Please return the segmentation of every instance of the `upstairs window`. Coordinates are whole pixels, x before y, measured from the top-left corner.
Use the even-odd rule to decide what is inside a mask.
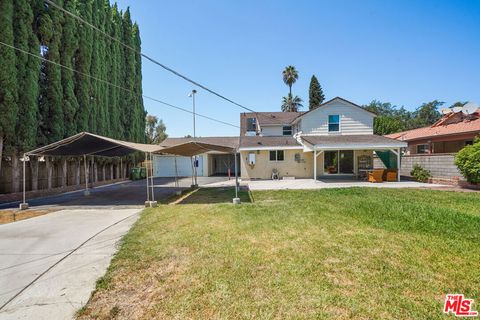
[[[291,136],[292,134],[292,126],[283,126],[283,136]]]
[[[328,118],[328,131],[331,132],[339,132],[340,130],[340,116],[338,115],[329,115]]]
[[[256,133],[257,129],[256,122],[256,118],[247,118],[247,131],[255,131]]]
[[[270,161],[283,161],[284,159],[284,150],[271,150],[270,153]]]

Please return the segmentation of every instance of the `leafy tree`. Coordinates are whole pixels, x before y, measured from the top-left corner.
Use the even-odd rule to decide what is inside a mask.
[[[423,127],[431,125],[437,121],[441,117],[441,113],[437,109],[445,103],[436,100],[429,102],[423,104],[419,107],[413,112],[413,120],[415,128]]]
[[[162,120],[157,120],[159,119],[155,116],[151,115],[147,115],[145,119],[146,126],[145,131],[147,139],[147,143],[154,144],[158,144],[165,140],[168,136],[166,132],[166,127]]]
[[[4,147],[9,148],[13,145],[15,132],[15,126],[18,112],[17,97],[17,91],[16,58],[13,50],[2,45],[0,48],[0,164],[1,162]],[[14,0],[0,0],[0,11],[1,15],[0,24],[0,39],[7,44],[14,45],[13,21]]]
[[[317,79],[313,74],[310,82],[309,93],[309,110],[312,110],[316,108],[320,105],[322,104],[325,99],[325,97],[322,88]]]
[[[385,135],[393,133],[400,132],[405,130],[405,125],[400,118],[396,117],[383,116],[379,116],[374,119],[374,134],[379,135]]]
[[[465,147],[459,151],[455,157],[455,163],[462,175],[466,178],[468,182],[476,184],[480,184],[480,139],[476,139],[475,143],[471,145]]]
[[[282,107],[282,112],[298,112],[299,109],[303,106],[302,103],[302,99],[297,96],[293,97],[290,93],[287,97],[283,97],[282,100],[282,104],[281,109]]]
[[[289,86],[289,94],[291,97],[292,93],[291,90],[292,86],[296,81],[298,78],[298,73],[294,66],[288,65],[284,70],[282,74],[284,83]]]

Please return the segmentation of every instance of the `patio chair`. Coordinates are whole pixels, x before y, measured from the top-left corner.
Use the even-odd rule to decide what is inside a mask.
[[[389,182],[396,182],[397,180],[397,169],[386,169],[388,170],[384,170],[384,173],[383,180]]]
[[[383,175],[385,170],[383,169],[375,169],[368,173],[368,182],[377,183],[383,182]]]

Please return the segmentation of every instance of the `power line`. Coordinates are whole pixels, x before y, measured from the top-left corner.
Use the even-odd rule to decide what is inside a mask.
[[[70,67],[63,65],[59,63],[45,58],[8,44],[1,41],[0,40],[0,44],[7,47],[31,56],[60,67],[64,68],[73,72],[106,84],[125,91],[136,94],[134,91],[112,83],[102,79],[93,76],[74,69]],[[155,98],[141,94],[144,98],[164,105],[179,110],[192,114],[194,113],[186,108],[179,107]],[[198,113],[194,114],[198,116],[219,123],[237,128],[241,128],[239,126]]]
[[[118,43],[140,55],[144,58],[166,70],[179,77],[193,84],[198,87],[203,89],[212,94],[226,101],[246,110],[250,112],[257,113],[257,112],[250,108],[246,107],[241,104],[234,101],[199,83],[182,74],[171,68],[165,65],[130,46],[124,43],[118,39],[110,35],[82,18],[75,14],[65,9],[51,0],[43,0],[46,2],[56,8],[60,10],[66,14],[87,25],[99,32],[110,39]]]

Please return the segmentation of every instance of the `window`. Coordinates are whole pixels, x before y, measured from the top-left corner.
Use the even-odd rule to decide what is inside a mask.
[[[340,130],[340,116],[338,115],[329,115],[328,118],[328,131],[331,132],[339,132]]]
[[[466,141],[465,142],[465,146],[472,145],[473,143],[473,141],[472,140],[468,140]]]
[[[256,157],[255,153],[249,153],[248,156],[248,164],[251,165],[255,165],[256,163]]]
[[[425,153],[429,153],[429,145],[427,144],[419,144],[421,145],[417,145],[416,148],[417,153],[421,153],[419,154]]]
[[[291,136],[292,134],[292,126],[283,126],[283,136]]]
[[[283,161],[284,159],[284,151],[282,150],[273,150],[271,151],[270,152],[270,161]]]
[[[247,118],[247,131],[256,131],[256,118]]]

